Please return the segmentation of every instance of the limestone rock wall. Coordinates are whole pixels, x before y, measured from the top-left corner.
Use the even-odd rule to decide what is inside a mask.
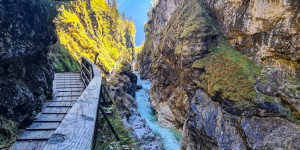
[[[254,1],[246,0],[203,0],[203,2],[213,17],[217,19],[223,31],[230,42],[235,48],[252,59],[259,64],[267,65],[278,71],[276,73],[279,78],[284,80],[286,76],[291,75],[299,77],[300,73],[300,44],[299,46],[300,38],[299,30],[300,32],[300,2],[297,0],[258,0]]]
[[[141,54],[141,71],[142,77],[151,79],[150,100],[158,116],[158,121],[166,125],[183,130],[181,145],[183,149],[272,149],[276,148],[289,149],[299,149],[299,123],[300,118],[299,103],[299,76],[299,2],[294,0],[259,0],[255,1],[245,0],[231,0],[227,1],[219,0],[182,0],[176,1],[160,0],[156,7],[150,13],[150,18],[146,26],[146,39],[145,46]],[[222,96],[227,89],[222,89],[223,84],[231,84],[222,81],[233,80],[236,76],[241,84],[246,82],[252,86],[255,96],[246,100],[242,98],[235,100]],[[242,58],[246,58],[248,63],[245,67],[255,66],[259,71],[249,83],[247,75],[255,73],[253,72],[226,78],[219,77],[228,74],[237,75],[243,68],[236,67],[235,62],[243,63]],[[231,95],[240,94],[241,89],[234,87],[239,85],[231,85],[229,90],[233,89]],[[212,80],[207,78],[217,79],[220,84],[212,87],[208,86]],[[222,75],[216,76],[218,70],[231,70]],[[222,68],[222,62],[230,64],[228,68]],[[230,44],[226,47],[220,47],[224,41]],[[214,44],[219,48],[221,52],[215,52]],[[213,64],[213,68],[208,68],[209,63]],[[211,90],[218,91],[210,94]],[[228,49],[234,50],[227,53]]]
[[[51,98],[52,90],[52,81],[54,77],[52,64],[48,55],[50,45],[56,42],[55,27],[53,23],[53,20],[56,14],[56,10],[53,1],[47,0],[34,1],[32,0],[0,0],[0,94],[0,114],[14,119],[18,122],[22,122],[24,126],[29,121],[33,119],[36,112],[39,108],[44,100]]]
[[[141,55],[143,60],[138,60],[142,63],[140,66],[141,79],[149,78],[151,77],[151,73],[149,69],[150,67],[152,50],[156,48],[158,45],[160,37],[160,33],[165,26],[166,26],[168,22],[171,18],[172,14],[176,9],[179,3],[179,0],[171,0],[167,1],[163,0],[164,1],[159,2],[155,9],[150,9],[149,13],[148,14],[149,19],[145,29],[147,40]]]

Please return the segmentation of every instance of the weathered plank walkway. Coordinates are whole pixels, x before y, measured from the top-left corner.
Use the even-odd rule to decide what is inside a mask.
[[[30,127],[26,129],[25,133],[18,138],[16,143],[11,147],[11,150],[23,150],[42,149],[46,144],[49,139],[62,122],[68,112],[78,99],[84,90],[84,86],[81,77],[80,73],[56,73],[55,78],[53,83],[53,87],[54,99],[50,102],[45,103],[41,112],[36,117],[33,123]]]
[[[117,140],[119,140],[118,136],[102,108],[101,105],[108,105],[113,104],[108,93],[102,84],[102,77],[96,65],[91,62],[87,58],[83,57],[81,63],[81,73],[59,73],[55,74],[55,79],[53,85],[54,89],[54,99],[50,102],[46,103],[42,111],[36,118],[32,125],[27,129],[25,133],[18,138],[16,143],[11,148],[11,150],[87,150],[91,150],[95,144],[96,126],[98,120],[97,117],[100,111],[103,114]]]

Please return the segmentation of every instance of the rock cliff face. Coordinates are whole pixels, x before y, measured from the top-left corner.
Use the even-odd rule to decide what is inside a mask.
[[[150,65],[151,61],[151,52],[158,44],[160,37],[160,33],[162,29],[166,26],[176,8],[178,4],[179,0],[171,0],[169,1],[162,1],[159,3],[159,7],[150,10],[148,15],[150,18],[149,22],[146,25],[146,29],[145,27],[146,33],[147,41],[143,51],[142,52],[143,60],[140,62],[143,64],[140,64],[141,68],[140,67],[141,77],[143,79],[150,78],[151,74],[149,70]],[[160,14],[161,15],[156,15],[156,14]]]
[[[255,1],[243,0],[232,0],[228,1],[218,0],[161,0],[149,13],[150,18],[146,26],[146,39],[145,46],[141,54],[141,73],[144,78],[151,78],[152,82],[150,93],[150,101],[158,115],[158,120],[165,125],[175,127],[183,130],[182,143],[182,149],[272,149],[276,148],[291,149],[299,149],[300,131],[300,100],[299,57],[300,47],[299,43],[300,37],[299,31],[300,19],[299,13],[300,6],[298,1],[290,0],[280,0],[276,1],[268,0]]]
[[[51,97],[52,90],[53,70],[52,64],[48,57],[49,47],[52,44],[56,42],[55,27],[52,21],[56,15],[54,4],[49,0],[34,1],[30,0],[0,0],[0,94],[0,114],[2,114],[26,125],[26,122],[32,120],[35,114],[35,111],[38,110],[44,100]]]
[[[112,98],[114,99],[118,109],[118,111],[122,119],[123,123],[128,130],[130,130],[133,135],[137,140],[139,150],[153,150],[151,149],[159,150],[163,149],[163,147],[161,143],[161,139],[156,135],[151,130],[144,119],[143,119],[137,109],[137,105],[136,100],[132,97],[132,93],[135,93],[135,87],[137,83],[137,76],[131,72],[129,71],[125,71],[127,72],[122,72],[118,75],[113,76],[109,82],[110,88],[113,94]]]
[[[278,75],[281,79],[285,79],[289,75],[299,76],[300,66],[299,62],[300,60],[300,47],[299,45],[300,37],[299,33],[300,29],[300,13],[299,15],[300,7],[299,8],[300,2],[296,0],[262,0],[258,1],[240,0],[232,0],[228,1],[220,0],[203,0],[203,2],[211,13],[219,22],[223,31],[233,47],[240,51],[244,54],[251,58],[259,64],[268,65],[278,68],[282,68],[282,74]]]

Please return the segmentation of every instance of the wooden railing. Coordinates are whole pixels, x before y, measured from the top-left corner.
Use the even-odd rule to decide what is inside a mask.
[[[84,57],[83,56],[81,63],[81,74],[82,80],[86,88],[88,86],[90,82],[93,78],[95,75],[94,71],[93,70],[93,63],[92,63],[87,59]]]
[[[110,128],[118,141],[119,139],[113,127],[109,121],[108,118],[100,105],[110,105],[112,102],[110,97],[106,90],[102,84],[102,78],[97,66],[87,59],[88,58],[83,57],[81,63],[81,72],[82,80],[85,86],[85,89],[81,95],[65,117],[64,119],[49,140],[43,149],[50,150],[54,150],[52,149],[61,150],[69,149],[88,150],[92,149],[95,144],[95,133],[97,125],[98,119],[97,120],[99,111],[104,115],[105,119],[108,123]]]

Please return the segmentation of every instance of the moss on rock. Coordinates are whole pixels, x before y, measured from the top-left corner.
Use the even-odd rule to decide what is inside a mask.
[[[0,116],[0,149],[8,149],[16,140],[16,138],[20,132],[20,130],[18,128],[18,123],[12,120],[8,119],[5,117],[1,115]]]
[[[234,101],[247,100],[252,100],[256,98],[257,94],[254,87],[255,80],[255,76],[259,75],[261,68],[257,66],[254,62],[250,60],[239,52],[234,50],[227,42],[223,41],[218,44],[220,45],[211,46],[210,49],[211,53],[204,58],[197,61],[193,63],[192,68],[199,69],[205,69],[205,73],[201,74],[201,87],[205,89],[212,97],[218,92],[222,92],[222,98],[227,98]]]

